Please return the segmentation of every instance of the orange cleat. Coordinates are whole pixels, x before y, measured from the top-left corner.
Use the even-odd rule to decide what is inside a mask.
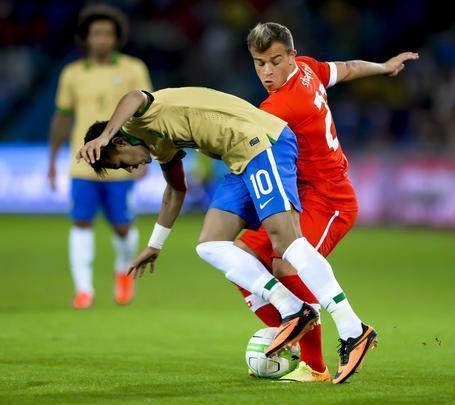
[[[82,291],[78,291],[80,292],[77,292],[71,304],[73,308],[78,309],[86,309],[90,308],[93,304],[94,300],[94,295],[90,293]]]
[[[129,304],[132,300],[134,296],[134,290],[135,292],[134,283],[134,278],[125,274],[116,273],[115,280],[115,289],[114,298],[117,304],[121,305],[125,305]]]
[[[358,338],[349,338],[345,341],[339,338],[340,346],[338,351],[340,356],[339,368],[332,382],[335,384],[343,383],[359,369],[360,369],[367,353],[377,345],[377,332],[371,327],[362,323],[363,332]]]
[[[273,340],[265,350],[266,357],[270,357],[280,352],[286,348],[291,346],[296,342],[307,332],[313,329],[313,328],[319,321],[319,314],[311,305],[304,303],[298,312],[283,319],[282,323]]]

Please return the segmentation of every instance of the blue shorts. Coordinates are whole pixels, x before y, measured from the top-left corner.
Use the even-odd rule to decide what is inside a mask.
[[[277,141],[272,147],[261,153],[251,160],[241,175],[227,174],[215,193],[213,200],[209,208],[214,208],[236,214],[247,222],[247,228],[258,229],[264,219],[274,214],[290,210],[292,205],[298,212],[302,211],[297,188],[296,163],[298,152],[296,139],[294,134],[286,125]]]
[[[72,179],[71,186],[71,209],[70,216],[75,221],[92,221],[95,217],[101,206],[106,217],[111,224],[116,225],[130,224],[134,217],[131,207],[131,199],[133,186],[134,182],[130,180],[122,181],[95,181],[80,179]]]

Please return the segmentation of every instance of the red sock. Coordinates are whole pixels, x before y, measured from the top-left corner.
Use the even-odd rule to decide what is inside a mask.
[[[306,333],[299,342],[301,353],[301,360],[310,366],[314,371],[323,372],[326,368],[323,358],[322,351],[322,346],[321,325],[316,325],[313,330]],[[309,303],[317,303],[317,300],[298,275],[290,275],[279,278],[279,281],[289,290],[300,299]]]
[[[276,308],[272,304],[268,304],[261,307],[256,310],[255,313],[262,321],[266,325],[269,327],[279,327],[281,323],[281,318],[280,314]],[[240,291],[245,298],[249,297],[251,294],[249,291],[237,286]],[[248,302],[246,303],[250,306]]]

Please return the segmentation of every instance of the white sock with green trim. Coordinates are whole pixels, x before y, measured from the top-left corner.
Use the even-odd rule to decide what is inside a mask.
[[[264,287],[264,291],[261,297],[265,300],[268,301],[280,312],[282,319],[299,311],[302,307],[303,301],[302,301],[291,293],[284,285],[275,278],[272,278]]]
[[[358,337],[363,332],[360,320],[353,310],[349,302],[343,292],[341,299],[339,302],[332,300],[332,302],[328,304],[327,309],[335,323],[340,337],[344,340],[346,340],[351,337]]]
[[[345,340],[350,337],[358,337],[362,332],[362,328],[360,320],[351,307],[334,275],[332,268],[326,259],[304,238],[299,238],[292,243],[283,254],[283,259],[287,260],[293,267],[297,269],[299,276],[315,296],[319,302],[331,315],[336,325],[338,331],[341,338]]]
[[[229,280],[241,287],[249,291],[267,301],[271,302],[278,310],[283,318],[296,312],[302,308],[302,301],[294,295],[276,279],[269,272],[258,259],[234,245],[233,241],[213,241],[200,243],[196,248],[197,252],[201,258],[224,273]]]

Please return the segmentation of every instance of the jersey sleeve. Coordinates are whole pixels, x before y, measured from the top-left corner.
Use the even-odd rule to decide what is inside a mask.
[[[142,61],[138,59],[137,62],[134,76],[135,80],[135,82],[133,88],[135,89],[139,89],[144,90],[153,91],[153,85],[150,78],[148,69],[146,65]]]
[[[59,79],[57,91],[55,101],[57,110],[64,113],[69,114],[73,112],[74,108],[74,96],[72,80],[72,76],[71,69],[65,67],[62,72]]]
[[[306,56],[300,56],[296,58],[296,62],[302,62],[306,64],[314,71],[321,81],[324,87],[328,88],[336,84],[337,78],[337,70],[336,66],[334,62],[320,62],[313,58]]]
[[[183,158],[179,152],[180,150],[175,147],[172,141],[167,138],[159,138],[155,144],[150,146],[150,152],[153,157],[160,165],[164,165],[173,161],[174,157],[179,157]]]

